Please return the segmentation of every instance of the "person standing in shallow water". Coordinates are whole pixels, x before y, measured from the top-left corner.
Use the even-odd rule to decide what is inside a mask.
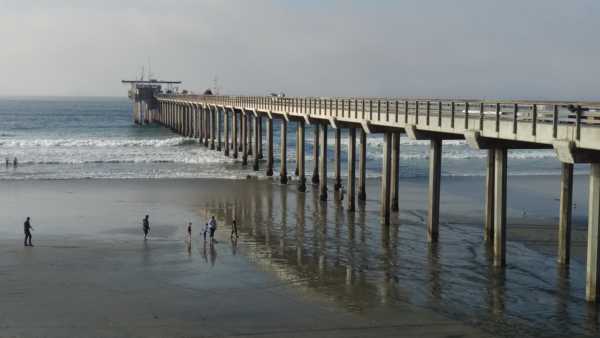
[[[191,243],[192,229],[192,222],[189,222],[187,228],[188,238]]]
[[[211,216],[211,218],[209,222],[210,237],[211,243],[214,241],[214,235],[217,228],[217,224],[216,220],[214,216]]]
[[[143,220],[143,225],[144,239],[146,240],[150,229],[149,222],[149,215],[145,215],[145,217]]]
[[[31,225],[30,221],[30,217],[27,217],[26,221],[24,223],[24,234],[25,232],[24,246],[33,246],[32,243],[32,239],[31,230],[33,230],[33,228]]]
[[[237,224],[235,218],[232,222],[232,227],[231,236],[229,237],[233,238],[235,234],[235,238],[239,237],[238,235],[237,228]]]

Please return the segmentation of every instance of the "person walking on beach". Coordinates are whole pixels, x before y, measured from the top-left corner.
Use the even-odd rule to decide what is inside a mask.
[[[214,234],[217,228],[217,224],[216,220],[214,216],[211,216],[211,218],[209,222],[210,237],[211,243],[213,242],[214,238]]]
[[[5,166],[8,168],[10,164],[9,158],[7,156],[5,159]]]
[[[145,215],[145,217],[143,220],[143,224],[144,240],[146,240],[150,229],[149,222],[149,215]]]
[[[204,232],[203,230],[203,235],[204,241],[206,241],[206,237],[208,232],[209,232],[209,223],[207,223],[209,222],[205,223]]]
[[[192,222],[189,222],[187,228],[188,238],[190,241],[191,243],[192,229]]]
[[[27,217],[26,221],[24,223],[24,234],[25,232],[24,246],[33,246],[32,243],[32,237],[31,232],[33,229],[30,222],[30,217]]]
[[[231,236],[229,237],[233,238],[234,236],[234,234],[236,238],[240,236],[238,236],[237,228],[237,224],[235,218],[232,222],[232,227]]]
[[[18,162],[16,157],[14,157],[13,163],[13,167],[16,168],[18,166]]]

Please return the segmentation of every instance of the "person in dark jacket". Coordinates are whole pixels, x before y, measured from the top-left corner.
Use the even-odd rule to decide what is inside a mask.
[[[27,217],[26,221],[24,223],[24,234],[25,232],[24,246],[33,246],[32,243],[32,237],[31,232],[33,229],[30,222],[30,217]]]
[[[146,240],[150,229],[149,222],[149,215],[146,215],[144,219],[143,220],[143,225],[144,239]]]

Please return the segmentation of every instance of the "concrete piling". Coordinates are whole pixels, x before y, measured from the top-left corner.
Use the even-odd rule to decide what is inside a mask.
[[[484,228],[484,241],[489,244],[493,244],[494,232],[494,211],[495,203],[494,205],[495,187],[495,149],[488,149],[487,152],[486,183],[485,215]]]
[[[360,137],[359,160],[359,174],[358,193],[358,197],[357,195],[359,201],[366,201],[366,159],[367,139],[367,135],[365,131],[361,128]]]
[[[600,274],[600,248],[599,244],[600,238],[600,163],[592,163],[590,167],[590,171],[588,209],[588,223],[587,246],[586,290],[586,300],[589,302],[597,302],[600,296],[600,286],[599,282]]]
[[[342,188],[341,177],[341,130],[339,127],[335,129],[335,140],[334,149],[335,169],[335,173],[334,190],[337,191]]]
[[[305,164],[305,129],[304,122],[300,121],[302,122],[298,122],[297,134],[296,136],[299,141],[298,144],[298,154],[297,158],[298,164],[299,180],[298,191],[302,192],[306,192],[306,187]]]
[[[558,250],[557,259],[559,264],[569,264],[570,258],[571,225],[572,207],[573,181],[573,164],[569,163],[562,163],[562,171],[561,180],[559,220],[558,233]]]
[[[319,125],[318,123],[314,125],[314,133],[313,154],[313,167],[312,184],[315,185],[319,184],[319,173],[318,169],[319,159]]]
[[[259,143],[260,143],[259,139],[259,135],[258,131],[259,127],[259,119],[258,117],[254,117],[254,138],[255,136],[254,145],[254,151],[253,170],[258,172],[259,168]]]
[[[273,176],[274,160],[274,152],[273,125],[273,119],[268,117],[267,122],[267,161],[266,176],[271,177],[269,176]]]
[[[347,158],[348,166],[348,172],[347,195],[347,211],[355,211],[355,189],[356,185],[355,181],[356,153],[356,129],[351,126],[348,130],[348,154]]]
[[[327,201],[327,147],[327,124],[323,123],[319,125],[320,127],[320,140],[319,144],[320,148],[319,173],[320,178],[319,185],[319,197],[321,201]]]
[[[280,146],[280,184],[288,184],[287,169],[287,122],[285,119],[281,119]]]
[[[494,247],[493,245],[494,266],[499,267],[505,267],[506,243],[506,227],[507,175],[507,149],[499,147],[495,149],[494,188]]]
[[[384,132],[384,144],[383,159],[382,168],[380,205],[381,211],[381,218],[382,224],[388,226],[390,223],[390,207],[391,185],[390,187],[391,179],[391,173],[392,139],[392,132]]]
[[[390,183],[392,191],[391,192],[391,211],[395,212],[399,211],[399,166],[400,144],[400,133],[394,132],[392,135],[391,165],[391,179]]]
[[[440,195],[441,167],[441,162],[442,140],[437,138],[430,140],[429,169],[428,210],[427,227],[427,237],[429,242],[434,243],[438,241],[439,233],[439,217]]]

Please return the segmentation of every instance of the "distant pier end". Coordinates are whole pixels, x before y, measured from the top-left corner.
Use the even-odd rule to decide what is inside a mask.
[[[162,94],[168,94],[173,93],[172,85],[181,84],[181,81],[164,81],[152,79],[148,80],[142,80],[122,80],[121,82],[125,84],[130,84],[131,87],[127,96],[133,101],[133,111],[132,109],[134,123],[139,124],[145,124],[152,123],[156,114],[158,114],[159,103],[155,95]],[[167,90],[163,92],[163,85],[167,85]]]

